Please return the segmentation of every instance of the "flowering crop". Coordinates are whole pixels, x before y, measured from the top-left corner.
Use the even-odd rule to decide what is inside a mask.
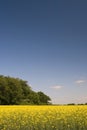
[[[0,106],[0,130],[87,130],[87,106]]]

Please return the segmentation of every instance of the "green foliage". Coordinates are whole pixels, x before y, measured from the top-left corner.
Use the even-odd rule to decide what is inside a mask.
[[[66,104],[69,105],[75,105],[75,103],[68,103],[70,104]]]
[[[0,78],[0,105],[17,105],[21,104],[22,105],[35,104],[39,105],[40,104],[48,104],[51,99],[46,95],[42,92],[37,92],[37,93],[33,91],[29,85],[28,85],[27,81],[22,80],[22,79],[10,77],[9,76],[5,76],[1,75]]]
[[[38,92],[40,103],[41,104],[49,104],[49,101],[51,101],[50,97],[46,95],[42,92],[40,92],[42,91]]]

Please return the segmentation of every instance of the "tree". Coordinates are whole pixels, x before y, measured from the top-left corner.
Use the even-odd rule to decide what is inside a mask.
[[[68,103],[70,104],[66,104],[69,105],[75,105],[75,103]]]
[[[49,104],[49,101],[51,101],[50,97],[46,95],[42,92],[40,92],[42,91],[38,92],[40,103],[41,104]]]
[[[5,104],[9,105],[10,104],[19,104],[20,101],[22,97],[22,88],[21,88],[19,80],[14,78],[8,77],[3,77],[5,76],[1,77],[0,75],[0,98],[1,96],[0,100],[1,104],[5,105]]]
[[[0,76],[0,104],[4,105],[5,103],[6,105],[9,104],[9,88],[7,83],[4,77],[2,76]]]
[[[49,96],[46,95],[42,92],[38,92],[38,93],[33,91],[29,85],[28,85],[27,81],[22,80],[22,79],[10,77],[9,76],[5,76],[1,75],[0,78],[0,104],[3,105],[12,105],[27,104],[38,104],[36,105],[43,104],[49,104],[50,99],[51,100]]]
[[[37,93],[33,91],[32,91],[29,96],[28,98],[29,98],[31,103],[34,104],[35,104],[39,105],[40,103],[39,97],[38,93]]]

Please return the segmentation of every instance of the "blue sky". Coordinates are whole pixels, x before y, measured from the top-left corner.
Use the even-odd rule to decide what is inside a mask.
[[[51,97],[53,103],[69,103],[73,102],[78,103],[82,103],[87,102],[87,1],[83,0],[72,0],[74,1],[66,0],[32,0],[34,1],[28,0],[4,0],[0,2],[0,62],[0,75],[7,75],[20,78],[28,81],[34,91],[42,91]]]

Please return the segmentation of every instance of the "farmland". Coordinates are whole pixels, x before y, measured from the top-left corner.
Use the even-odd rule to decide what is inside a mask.
[[[87,130],[87,106],[83,105],[84,106],[0,106],[0,130]]]

